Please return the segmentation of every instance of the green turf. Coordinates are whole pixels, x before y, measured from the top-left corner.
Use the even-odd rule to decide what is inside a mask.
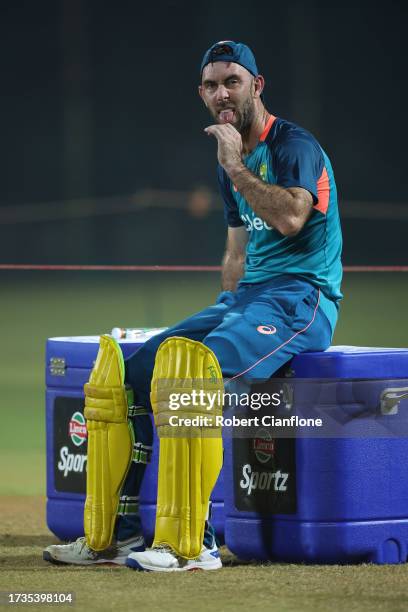
[[[44,523],[44,498],[20,497],[16,498],[3,498],[2,519],[0,527],[0,591],[14,591],[71,592],[75,594],[75,610],[129,611],[138,610],[179,612],[188,610],[221,612],[225,611],[248,610],[283,612],[403,612],[408,609],[408,597],[406,587],[408,576],[408,564],[388,566],[362,564],[357,566],[311,566],[277,563],[259,564],[239,561],[224,548],[221,551],[224,567],[221,571],[166,574],[138,573],[125,568],[54,566],[42,560],[42,549],[56,541],[46,530]]]
[[[28,494],[43,493],[45,485],[44,352],[46,339],[51,336],[97,334],[108,331],[115,326],[158,326],[169,325],[211,303],[220,288],[218,274],[174,274],[50,273],[33,272],[24,274],[5,274],[1,277],[2,345],[0,356],[1,420],[0,434],[1,464],[0,494]],[[333,343],[375,346],[408,346],[408,327],[405,323],[405,314],[408,310],[408,290],[404,274],[348,274],[343,286],[345,296],[338,326]]]
[[[38,567],[39,563],[32,552],[40,554],[40,549],[31,549],[19,552],[30,564],[7,572],[7,584],[3,588],[21,590],[21,584],[28,584],[24,591],[63,592],[72,591],[75,595],[75,610],[122,610],[131,611],[139,609],[174,612],[183,610],[212,611],[258,610],[273,612],[397,612],[405,612],[408,607],[408,597],[406,593],[407,567],[328,567],[309,567],[279,564],[263,566],[224,567],[220,572],[161,575],[155,574],[139,574],[126,569],[100,569]]]
[[[126,568],[93,568],[52,566],[41,560],[42,548],[50,544],[50,538],[40,536],[35,538],[21,537],[12,546],[13,538],[3,543],[5,556],[0,577],[0,589],[5,590],[74,593],[75,601],[74,609],[85,611],[101,610],[105,611],[116,610],[131,611],[139,609],[175,612],[192,610],[221,612],[225,611],[248,610],[279,612],[394,612],[405,612],[408,607],[406,584],[408,577],[408,566],[309,566],[286,564],[242,564],[227,552],[223,554],[224,567],[221,571],[172,574],[137,573]]]

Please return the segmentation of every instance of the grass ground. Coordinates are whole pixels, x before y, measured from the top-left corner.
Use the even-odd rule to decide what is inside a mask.
[[[108,331],[114,326],[158,326],[167,325],[207,305],[218,292],[217,275],[131,275],[89,274],[81,276],[68,273],[61,275],[32,273],[17,275],[2,274],[1,282],[0,416],[0,493],[1,531],[0,590],[74,590],[77,595],[76,605],[79,610],[131,610],[138,606],[152,610],[213,609],[217,610],[262,609],[283,611],[408,610],[406,590],[408,566],[312,566],[273,564],[265,566],[241,564],[224,551],[225,569],[221,572],[168,576],[142,575],[123,569],[102,568],[92,569],[51,567],[41,560],[41,549],[53,540],[45,525],[45,474],[44,349],[46,339],[51,336],[96,334]],[[333,343],[375,346],[408,346],[408,328],[404,320],[408,307],[408,290],[404,275],[377,275],[346,275],[344,286],[345,300]]]
[[[44,497],[2,497],[2,520],[0,538],[2,557],[0,561],[0,591],[50,591],[75,593],[75,610],[124,610],[172,611],[197,610],[231,611],[240,610],[264,610],[278,612],[355,612],[370,611],[405,612],[408,608],[408,596],[406,588],[408,573],[408,565],[390,566],[311,566],[284,564],[242,564],[224,549],[223,554],[224,567],[222,571],[166,575],[134,572],[126,568],[106,567],[91,568],[53,566],[41,559],[42,549],[53,541],[44,524]]]

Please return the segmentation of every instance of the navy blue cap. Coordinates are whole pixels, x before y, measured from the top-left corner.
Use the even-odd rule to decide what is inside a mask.
[[[204,68],[207,64],[220,61],[227,62],[233,62],[242,66],[250,72],[253,76],[257,77],[259,74],[254,56],[250,48],[246,45],[242,43],[237,43],[233,41],[227,40],[225,41],[220,41],[211,46],[205,53],[201,64],[200,75],[201,76]]]

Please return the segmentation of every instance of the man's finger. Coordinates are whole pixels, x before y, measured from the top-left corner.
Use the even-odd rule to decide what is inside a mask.
[[[214,125],[213,125],[206,127],[204,130],[206,133],[213,134],[217,132],[219,132],[219,128],[222,126]]]
[[[214,135],[217,139],[223,136],[223,130],[218,129],[222,126],[212,125],[214,126],[210,126],[204,129],[207,135]]]

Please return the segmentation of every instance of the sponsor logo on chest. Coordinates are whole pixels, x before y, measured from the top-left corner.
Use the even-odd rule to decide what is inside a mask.
[[[245,214],[241,214],[241,218],[245,225],[247,231],[252,232],[253,230],[258,231],[266,230],[270,231],[274,228],[271,227],[264,221],[259,217],[255,216],[251,218],[248,213],[243,213]]]

